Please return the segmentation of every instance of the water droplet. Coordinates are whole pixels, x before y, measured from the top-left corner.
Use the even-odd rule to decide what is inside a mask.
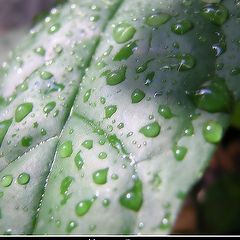
[[[170,229],[171,226],[170,221],[170,217],[171,217],[170,213],[166,213],[162,219],[159,227],[160,227],[161,230],[165,230]]]
[[[174,117],[174,115],[171,110],[170,107],[169,107],[165,105],[160,105],[158,109],[159,114],[166,119],[172,119],[170,118]]]
[[[196,65],[196,61],[195,59],[192,55],[188,54],[180,54],[176,56],[178,57],[177,58],[179,62],[178,67],[178,71],[181,72],[191,70]]]
[[[105,107],[105,117],[107,118],[111,118],[114,113],[116,113],[117,109],[117,106],[115,105],[112,105]]]
[[[101,76],[104,76],[106,79],[107,84],[111,86],[113,86],[119,84],[125,80],[126,70],[127,68],[124,66],[123,66],[118,69],[113,71],[109,70],[108,70],[104,72],[103,72]]]
[[[184,19],[185,20],[181,20],[171,26],[171,30],[175,33],[179,35],[182,35],[190,31],[193,27],[193,25],[191,21]]]
[[[145,98],[145,94],[142,90],[138,89],[135,89],[131,95],[132,103],[138,103],[143,100],[144,96]]]
[[[110,204],[110,200],[108,199],[104,199],[102,203],[104,207],[108,207]]]
[[[153,60],[151,59],[149,60],[136,68],[136,73],[141,73],[145,71],[148,67],[148,64]]]
[[[59,23],[57,23],[53,25],[48,29],[48,33],[50,34],[53,34],[59,31],[59,30],[61,26]]]
[[[60,188],[60,194],[63,195],[63,200],[62,198],[61,203],[62,205],[66,203],[71,196],[72,195],[68,192],[69,190],[69,188],[71,184],[74,179],[73,177],[68,176],[64,178],[61,183]]]
[[[46,80],[48,80],[52,78],[53,76],[54,75],[50,72],[46,71],[42,71],[40,74],[41,79]]]
[[[90,200],[82,200],[84,201],[80,201],[76,206],[75,211],[78,217],[79,215],[80,217],[85,215],[90,209],[92,205],[92,201]]]
[[[136,41],[132,42],[131,42],[126,45],[122,48],[120,50],[114,57],[113,60],[116,61],[120,61],[128,59],[133,53],[135,48],[137,47],[136,42]]]
[[[32,113],[33,105],[32,103],[24,103],[20,105],[16,108],[15,115],[15,121],[17,122],[21,122],[31,111]]]
[[[17,180],[18,184],[23,185],[25,185],[29,183],[30,179],[30,175],[29,174],[24,172],[25,173],[21,173],[18,177]]]
[[[56,104],[56,102],[50,102],[48,103],[47,103],[45,107],[43,109],[44,113],[48,114],[55,108]]]
[[[34,52],[39,55],[42,56],[44,56],[46,52],[44,48],[42,47],[38,47],[34,49]]]
[[[224,6],[221,4],[206,4],[201,11],[201,15],[206,19],[214,24],[221,26],[222,25],[227,21],[229,14],[228,9]]]
[[[1,180],[1,184],[3,187],[7,187],[10,186],[13,180],[13,177],[10,175],[6,175],[2,177]]]
[[[25,136],[21,139],[21,143],[23,147],[27,147],[31,146],[33,138],[30,136]]]
[[[212,121],[206,121],[208,122],[204,123],[202,131],[203,132],[203,136],[206,141],[210,143],[218,143],[222,139],[223,133],[223,128],[218,122]]]
[[[62,145],[61,144],[58,150],[59,154],[61,158],[65,158],[70,157],[73,151],[72,147],[72,143],[69,139],[69,141],[65,141]]]
[[[100,160],[101,159],[106,159],[107,157],[107,153],[103,152],[100,152],[98,156]]]
[[[94,172],[92,176],[94,183],[101,185],[106,183],[107,181],[107,177],[109,168],[104,168],[106,169],[97,170],[99,171]]]
[[[174,156],[177,161],[182,161],[185,157],[187,153],[187,151],[188,151],[186,147],[177,145],[174,145],[173,149],[172,149]]]
[[[78,225],[75,221],[69,221],[69,222],[66,227],[66,231],[67,233],[71,233]]]
[[[191,122],[184,130],[184,135],[187,136],[192,136],[194,133],[194,128]]]
[[[206,82],[198,89],[192,94],[190,94],[190,97],[195,105],[199,108],[206,111],[213,113],[220,112],[230,112],[232,108],[233,104],[233,97],[225,82],[222,78],[215,77],[209,81]]]
[[[85,140],[82,144],[82,146],[90,150],[91,148],[92,150],[93,144],[93,140]]]
[[[79,151],[76,155],[74,160],[75,162],[75,164],[78,170],[81,170],[84,164],[84,161],[82,157],[81,156],[81,151]]]
[[[7,119],[9,120],[5,120],[1,122],[0,123],[0,148],[1,146],[1,145],[4,139],[5,135],[6,135],[9,128],[12,122],[12,119]]]
[[[124,123],[119,123],[117,127],[119,128],[117,129],[121,129],[124,128]]]
[[[119,200],[121,205],[124,207],[137,212],[138,211],[139,211],[142,205],[143,201],[142,184],[140,180],[138,179],[136,179],[132,188],[126,191],[126,192],[121,195]]]
[[[150,16],[146,19],[146,24],[151,27],[159,27],[167,22],[172,17],[168,14],[164,13],[156,13]]]
[[[116,25],[113,30],[113,36],[114,40],[118,43],[124,43],[132,39],[135,34],[136,30],[133,26],[128,23],[121,23],[117,25]]]
[[[142,133],[145,137],[152,138],[156,137],[160,134],[161,128],[159,124],[157,123],[159,122],[154,122],[152,123],[151,123],[141,128],[139,132]]]
[[[155,74],[155,72],[151,72],[149,73],[148,73],[145,80],[145,84],[146,86],[150,86],[150,85],[152,82],[154,78]]]
[[[104,97],[100,97],[100,102],[101,104],[105,104],[106,103],[106,99]]]
[[[87,90],[83,97],[83,101],[84,103],[88,101],[91,95],[91,89]]]

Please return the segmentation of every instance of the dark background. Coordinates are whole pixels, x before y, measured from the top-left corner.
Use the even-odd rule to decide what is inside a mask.
[[[223,140],[217,149],[211,161],[209,166],[202,179],[197,183],[194,186],[187,196],[173,229],[173,233],[206,234],[240,234],[240,223],[239,219],[240,213],[240,131],[231,127],[227,132]],[[0,63],[4,58],[6,49],[18,43],[20,36],[24,35],[27,29],[46,13],[56,2],[58,3],[65,0],[0,0]]]

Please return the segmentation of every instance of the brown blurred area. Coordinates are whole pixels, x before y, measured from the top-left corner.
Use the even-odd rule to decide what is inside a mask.
[[[0,0],[0,34],[15,29],[24,25],[30,25],[34,16],[35,16],[40,12],[49,9],[49,7],[53,5],[55,1],[56,0]]]
[[[240,224],[239,220],[240,210],[240,131],[231,127],[227,132],[222,142],[218,147],[202,179],[197,183],[193,187],[187,196],[180,211],[172,232],[174,234],[240,234]],[[0,0],[0,38],[7,33],[18,29],[25,26],[31,26],[34,18],[36,15],[51,8],[57,0]]]

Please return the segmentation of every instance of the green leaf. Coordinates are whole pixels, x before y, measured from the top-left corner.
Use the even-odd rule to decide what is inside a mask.
[[[59,234],[151,234],[169,233],[183,201],[182,197],[202,174],[216,145],[220,140],[229,123],[231,109],[235,99],[239,98],[236,76],[230,76],[228,70],[239,60],[237,44],[233,41],[231,33],[235,28],[238,17],[235,13],[237,6],[227,1],[222,1],[221,5],[214,3],[207,5],[201,1],[193,1],[189,4],[180,0],[149,1],[135,0],[130,2],[118,0],[111,1],[74,0],[52,11],[49,17],[35,28],[15,54],[20,55],[22,60],[20,67],[14,57],[9,60],[9,64],[1,70],[0,92],[3,100],[0,122],[8,121],[0,131],[2,142],[0,150],[0,162],[1,176],[8,192],[0,199],[1,209],[9,209],[9,215],[3,212],[0,225],[2,233],[10,233]],[[29,196],[33,199],[25,212],[16,210],[10,200],[18,187],[23,187],[19,193],[22,203]],[[214,9],[224,9],[224,14],[215,16]],[[210,16],[206,11],[206,7],[211,7]],[[224,67],[219,70],[219,63],[224,63]],[[234,33],[234,39],[239,39],[238,33]],[[31,104],[32,108],[22,108]],[[38,46],[45,49],[37,51]],[[36,187],[27,187],[34,183]],[[224,98],[217,101],[223,94]],[[20,112],[20,117],[15,115]],[[231,56],[235,57],[228,61]]]

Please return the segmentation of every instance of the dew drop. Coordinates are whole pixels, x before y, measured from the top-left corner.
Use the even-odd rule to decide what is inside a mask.
[[[117,106],[115,105],[112,105],[105,107],[105,116],[107,119],[112,117],[113,114],[116,113],[117,109]]]
[[[90,200],[85,200],[81,201],[77,204],[75,208],[75,211],[78,217],[79,215],[80,217],[85,215],[86,214],[87,214],[90,209],[92,205],[92,201]]]
[[[222,25],[227,21],[229,14],[228,10],[224,5],[220,4],[206,4],[201,11],[201,15],[206,19],[214,24],[221,26]]]
[[[81,170],[84,164],[84,161],[81,155],[81,151],[79,151],[76,155],[74,159],[75,164],[78,170]]]
[[[208,142],[211,143],[218,143],[222,139],[223,133],[223,128],[218,122],[212,121],[206,121],[208,122],[204,123],[202,131],[204,139]]]
[[[94,172],[92,176],[94,183],[99,184],[97,185],[102,185],[106,183],[107,181],[107,177],[109,168],[104,168],[106,169],[97,170],[99,171]]]
[[[136,212],[139,211],[142,205],[143,201],[142,184],[142,182],[138,179],[136,179],[132,188],[128,190],[124,193],[121,195],[119,200],[121,205],[126,208],[127,208]]]
[[[23,185],[25,185],[29,183],[30,179],[30,175],[29,174],[24,172],[25,173],[21,173],[18,177],[17,180],[18,184]]]
[[[152,15],[148,17],[147,17],[146,21],[145,21],[148,26],[153,27],[159,27],[164,24],[168,21],[170,20],[171,16],[169,14],[163,13],[156,13]]]
[[[128,23],[121,23],[117,25],[116,25],[113,30],[113,36],[114,40],[118,43],[124,43],[132,39],[135,34],[136,30],[133,26]]]
[[[127,68],[124,66],[123,66],[118,69],[113,71],[109,70],[106,71],[101,74],[102,77],[103,75],[106,79],[107,86],[108,85],[113,86],[119,84],[125,80],[126,70]]]
[[[16,108],[15,115],[15,121],[17,122],[21,122],[31,111],[32,113],[33,105],[32,103],[24,103],[20,105]]]
[[[61,158],[65,158],[70,157],[73,151],[72,147],[72,143],[69,139],[69,141],[65,141],[62,145],[61,144],[58,150],[59,154]]]
[[[13,180],[13,177],[10,175],[6,175],[2,177],[1,180],[1,185],[4,187],[9,187],[11,184]]]
[[[151,123],[141,128],[139,131],[141,133],[146,137],[151,138],[157,137],[160,134],[161,128],[158,122],[154,122],[152,123]]]
[[[184,19],[184,20],[179,21],[171,26],[171,28],[172,32],[173,32],[179,35],[182,35],[190,31],[193,27],[192,21],[191,23],[189,20]]]

